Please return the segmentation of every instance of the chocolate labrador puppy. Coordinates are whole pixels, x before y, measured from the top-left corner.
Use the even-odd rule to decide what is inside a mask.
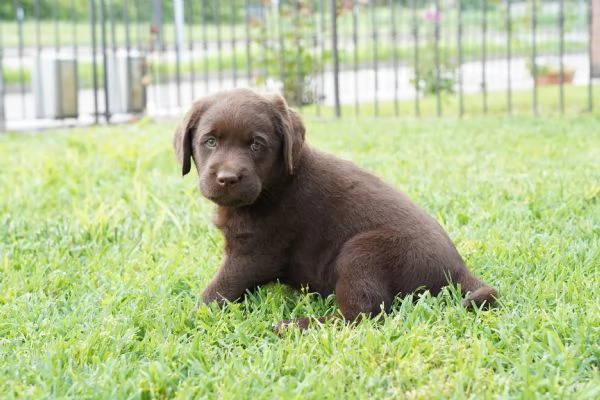
[[[394,297],[427,289],[434,295],[450,283],[457,284],[467,296],[463,303],[466,307],[492,304],[497,296],[496,290],[482,282],[468,270],[448,235],[436,221],[401,192],[353,164],[315,149],[305,143],[305,125],[279,94],[262,94],[246,89],[235,89],[210,95],[195,102],[174,133],[174,148],[185,176],[190,170],[193,161],[198,172],[200,192],[218,206],[215,221],[225,238],[225,258],[219,270],[202,294],[204,303],[231,301],[240,298],[247,289],[276,280],[297,288],[306,287],[323,295],[335,293],[341,313],[347,321],[388,311]],[[282,322],[307,328],[309,318]]]

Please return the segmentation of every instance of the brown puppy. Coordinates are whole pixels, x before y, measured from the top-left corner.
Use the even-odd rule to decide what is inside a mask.
[[[204,303],[237,300],[248,289],[267,282],[278,280],[297,288],[306,287],[323,295],[334,293],[345,320],[352,321],[363,315],[377,315],[383,309],[387,311],[394,297],[427,288],[434,295],[450,282],[460,285],[462,291],[468,294],[464,306],[492,304],[497,296],[496,290],[479,280],[468,270],[449,237],[436,221],[399,191],[351,163],[309,147],[304,141],[305,128],[299,116],[289,108],[283,98],[276,94],[260,94],[247,89],[236,89],[207,96],[194,103],[175,133],[174,146],[185,176],[190,170],[192,159],[199,174],[201,194],[218,205],[215,224],[225,236],[225,258],[218,272],[202,294]],[[295,321],[301,327],[308,326],[308,318]]]

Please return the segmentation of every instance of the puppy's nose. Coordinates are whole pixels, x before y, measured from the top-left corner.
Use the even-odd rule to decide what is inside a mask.
[[[217,175],[217,181],[219,185],[224,187],[233,185],[236,183],[240,180],[240,176],[238,174],[228,171],[220,171]]]

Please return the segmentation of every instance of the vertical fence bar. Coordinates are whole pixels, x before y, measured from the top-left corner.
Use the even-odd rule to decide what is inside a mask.
[[[370,2],[371,6],[370,9],[371,13],[372,25],[372,33],[373,55],[374,86],[374,115],[377,117],[379,114],[379,110],[378,93],[379,89],[378,62],[378,36],[376,10],[375,2]]]
[[[106,122],[110,124],[110,119],[111,117],[110,112],[109,101],[108,78],[108,72],[107,65],[108,67],[107,49],[106,26],[106,11],[105,0],[100,0],[100,15],[101,37],[102,54],[103,64],[103,75],[104,97],[104,104],[105,108],[104,113]]]
[[[109,16],[110,24],[111,46],[111,50],[113,54],[113,59],[115,56],[117,51],[116,30],[115,12],[114,7],[114,0],[109,0]]]
[[[437,2],[439,6],[437,10],[439,17],[440,44],[440,53],[443,54],[444,60],[448,58],[449,40],[449,35],[443,35],[442,37],[442,32],[448,32],[448,21],[451,9],[448,5],[448,0],[434,0],[434,4]]]
[[[487,34],[487,0],[482,0],[482,49],[482,81],[481,85],[483,98],[483,103],[482,105],[484,113],[487,113],[488,109],[487,102],[487,86],[486,69],[487,47],[487,42],[486,38]]]
[[[61,51],[61,46],[59,26],[60,22],[60,14],[61,8],[57,0],[53,3],[54,8],[53,17],[54,17],[55,37],[55,51],[57,58]],[[62,87],[62,74],[58,73],[58,88]],[[62,110],[62,99],[60,99],[61,103],[60,102],[60,107]],[[75,40],[75,38],[72,39]]]
[[[206,0],[202,0],[201,12],[202,30],[202,43],[204,63],[204,75],[205,93],[210,93],[209,80],[209,65],[208,50],[207,27],[207,7]]]
[[[97,79],[98,70],[96,49],[97,45],[96,34],[96,7],[95,0],[89,0],[88,4],[89,10],[90,28],[92,46],[91,50],[92,56],[92,79],[94,103],[94,123],[98,125],[99,119],[99,110],[98,87],[98,77]]]
[[[15,7],[18,38],[18,48],[19,70],[19,82],[21,102],[21,114],[24,119],[26,117],[25,88],[25,79],[24,52],[23,29],[23,14],[22,5],[20,0],[14,0]]]
[[[268,33],[267,19],[267,15],[265,11],[265,4],[262,2],[260,2],[260,15],[262,27],[260,37],[261,47],[263,52],[262,63],[260,67],[263,71],[263,75],[266,83],[269,78],[268,68],[269,64],[268,58],[269,54]]]
[[[163,95],[159,97],[166,100],[165,111],[168,113],[171,108],[170,75],[170,68],[168,60],[168,47],[166,33],[166,29],[164,23],[164,8],[163,10],[164,3],[161,1],[157,1],[156,12],[157,10],[155,17],[157,20],[159,44],[159,50],[158,57],[159,55],[158,75],[160,79],[157,83],[157,92],[161,91]]]
[[[72,45],[73,49],[73,55],[76,60],[77,58],[78,49],[77,30],[77,19],[75,5],[75,0],[71,0],[71,5],[70,3],[71,11],[72,33],[73,37],[73,41]]]
[[[149,74],[152,84],[151,88],[152,96],[154,99],[154,104],[158,112],[159,104],[159,100],[160,74],[159,55],[162,31],[162,16],[160,15],[161,9],[158,0],[152,0],[152,6],[144,10],[144,12],[150,25],[149,54],[149,62],[150,66],[149,70]]]
[[[152,0],[152,11],[150,15],[152,16],[152,23],[154,24],[156,39],[156,44],[159,48],[163,48],[165,37],[164,39],[163,24],[162,0]]]
[[[2,18],[0,18],[0,133],[5,132],[6,130],[6,124],[5,101],[5,86],[4,82],[3,59],[4,55],[3,24]]]
[[[323,48],[319,46],[319,31],[322,35],[324,31],[324,22],[322,14],[319,9],[319,29],[313,29],[313,49],[319,49],[319,62],[314,72],[322,77],[322,66],[324,63],[324,53]],[[313,87],[315,87],[315,98],[316,114],[319,118],[321,115],[321,98],[323,89],[323,85],[316,85],[316,78]],[[311,3],[312,10],[311,11],[312,15],[315,16],[318,5],[322,2],[318,0]]]
[[[536,41],[537,29],[537,13],[536,0],[532,0],[532,13],[531,17],[532,27],[532,53],[531,57],[533,82],[533,111],[534,115],[538,115],[538,92],[536,76],[537,76],[537,45]]]
[[[233,80],[233,84],[237,87],[238,74],[237,67],[237,46],[236,33],[237,15],[236,2],[231,0],[231,9],[230,7],[231,19],[230,23],[231,33],[232,60]]]
[[[152,7],[144,7],[144,3],[142,3],[142,7],[139,12],[141,22],[147,22],[149,26],[148,53],[148,76],[150,84],[148,88],[154,100],[154,105],[158,111],[159,99],[158,86],[159,82],[158,59],[159,30],[158,26],[160,25],[159,16],[157,16],[157,8],[156,1],[153,0]]]
[[[564,50],[565,52],[564,43],[564,39],[565,29],[564,25],[565,19],[564,0],[560,0],[559,3],[559,55],[560,71],[559,94],[559,101],[560,113],[564,115]]]
[[[419,82],[420,78],[419,69],[419,25],[417,19],[416,0],[411,0],[412,16],[412,31],[414,42],[414,57],[413,62],[414,76],[415,96],[414,100],[415,112],[416,116],[420,116],[419,88]]]
[[[127,76],[127,81],[132,83],[132,65],[130,57],[131,57],[131,48],[130,25],[129,11],[130,5],[130,0],[124,0],[123,5],[122,14],[125,31],[126,60]],[[131,94],[131,88],[128,91],[128,98]],[[129,103],[126,108],[129,109]]]
[[[333,73],[334,93],[335,115],[336,119],[341,117],[340,95],[339,88],[339,70],[340,72],[339,64],[338,41],[337,16],[337,0],[331,0],[331,11],[332,33],[332,43]]]
[[[507,42],[507,114],[512,115],[512,74],[511,70],[512,64],[512,26],[511,5],[512,1],[508,0],[506,3],[506,20]]]
[[[5,132],[6,130],[6,117],[4,104],[5,102],[4,75],[3,70],[3,51],[2,43],[0,43],[0,133]],[[1,38],[1,32],[0,35]]]
[[[462,117],[464,114],[464,104],[463,81],[463,59],[462,36],[463,36],[462,5],[461,1],[459,0],[457,4],[457,40],[458,62],[458,69],[459,103],[459,117]]]
[[[42,47],[41,38],[40,15],[40,0],[36,0],[34,4],[34,16],[36,20],[35,28],[36,32],[36,56],[34,60],[35,66],[38,71],[41,69],[41,59]],[[36,93],[36,91],[43,100],[44,96],[43,86],[39,79],[38,79],[36,83],[36,87],[31,89]],[[33,86],[33,80],[32,83]]]
[[[302,18],[301,11],[302,3],[298,0],[294,1],[295,9],[292,18],[296,18],[296,23],[292,24],[296,28],[294,33],[294,37],[296,48],[296,86],[295,90],[296,94],[296,101],[297,105],[301,110],[303,103],[304,84],[303,73],[303,69],[301,59],[301,37],[302,31],[300,19]]]
[[[134,0],[134,19],[136,22],[136,40],[137,50],[142,53],[142,50],[141,27],[142,23],[141,22],[141,14],[139,10],[139,0]]]
[[[326,30],[327,25],[325,12],[326,2],[319,0],[317,0],[317,4],[319,4],[320,26],[321,26],[319,39],[320,51],[320,62],[319,70],[320,80],[320,86],[321,94],[322,98],[325,98],[325,67],[326,53],[325,49],[327,40]],[[319,117],[320,115],[320,107],[317,107]]]
[[[250,21],[251,17],[250,10],[250,5],[249,0],[245,0],[245,8],[246,12],[245,16],[246,50],[246,71],[247,75],[248,85],[252,85],[252,68],[251,45],[252,41],[250,27]]]
[[[215,4],[214,23],[216,25],[217,41],[217,68],[218,84],[220,90],[223,86],[223,71],[222,48],[222,42],[221,19],[221,11],[220,7],[221,1],[215,1],[214,4]]]
[[[195,2],[191,1],[186,3],[190,4],[189,5],[188,13],[188,46],[189,56],[190,78],[191,82],[190,84],[191,88],[190,93],[190,101],[192,102],[196,99],[195,90],[195,80],[194,43],[194,9],[193,4]]]
[[[35,32],[36,30],[36,43],[37,55],[39,56],[42,50],[41,38],[40,19],[40,0],[36,0],[34,4],[34,16],[36,21],[35,28],[36,26]]]
[[[352,9],[352,20],[353,32],[352,36],[353,44],[353,56],[354,78],[355,100],[355,116],[359,116],[360,112],[359,87],[359,76],[358,53],[359,38],[358,24],[358,20],[359,4],[358,0],[353,0]]]
[[[111,54],[110,57],[113,67],[113,78],[119,73],[116,73],[118,67],[117,56],[116,28],[115,17],[114,4],[114,0],[109,0],[108,7],[108,17],[110,21],[110,39],[111,43],[110,50]],[[119,96],[119,93],[114,93],[115,97]],[[107,93],[107,97],[109,100],[109,105],[111,100]],[[104,72],[108,75],[108,69]]]
[[[283,86],[285,79],[285,67],[286,63],[285,46],[284,37],[285,39],[284,24],[283,17],[284,13],[283,4],[280,0],[277,4],[278,41],[279,45],[279,64],[280,74],[279,78]]]
[[[59,25],[59,15],[60,7],[58,3],[58,0],[55,0],[53,6],[53,14],[54,28],[55,50],[55,51],[57,55],[60,51],[61,43],[60,44]]]
[[[149,58],[148,49],[143,49],[142,42],[141,28],[142,22],[141,24],[142,18],[139,6],[139,0],[134,0],[133,5],[133,21],[135,21],[135,44],[137,52],[142,58],[142,66],[143,74],[141,78],[142,80],[142,85],[144,100],[143,112],[148,113],[148,93],[151,81],[149,77],[150,71],[148,59]]]
[[[183,6],[184,8],[183,0],[174,0],[173,3],[173,19],[172,19],[174,31],[174,37],[175,41],[174,45],[175,53],[175,72],[176,94],[176,104],[177,108],[181,108],[181,53],[183,49],[183,38],[184,13]]]
[[[73,39],[72,47],[73,49],[73,56],[74,60],[78,60],[78,47],[77,24],[77,19],[75,5],[75,0],[71,0],[70,6],[71,10],[72,31]],[[75,81],[77,86],[76,95],[75,93],[77,103],[79,103],[79,80],[77,79]],[[74,71],[77,75],[78,70]],[[78,109],[79,112],[79,106]]]
[[[391,37],[393,49],[392,54],[393,59],[394,87],[394,115],[399,117],[399,104],[398,91],[399,87],[398,64],[398,33],[396,27],[396,6],[392,0],[388,0],[388,6],[391,10],[391,23],[392,27],[391,32]]]
[[[440,58],[440,19],[441,17],[440,4],[439,0],[435,0],[434,4],[435,8],[434,29],[434,51],[435,73],[435,83],[436,105],[436,114],[439,118],[442,113],[441,104],[441,100],[440,87],[441,83]]]
[[[588,0],[588,7],[587,12],[588,16],[587,20],[588,28],[588,53],[589,71],[587,93],[587,100],[588,104],[587,107],[589,112],[593,112],[593,95],[592,82],[594,65],[593,64],[593,49],[592,45],[593,35],[593,21],[594,17],[593,8],[593,0]]]

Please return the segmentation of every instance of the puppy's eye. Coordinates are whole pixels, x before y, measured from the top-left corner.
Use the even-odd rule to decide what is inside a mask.
[[[253,142],[250,147],[252,151],[257,152],[261,150],[262,148],[262,144],[255,142]]]
[[[217,143],[216,139],[214,137],[210,137],[206,139],[205,144],[207,147],[212,148],[216,147]]]

